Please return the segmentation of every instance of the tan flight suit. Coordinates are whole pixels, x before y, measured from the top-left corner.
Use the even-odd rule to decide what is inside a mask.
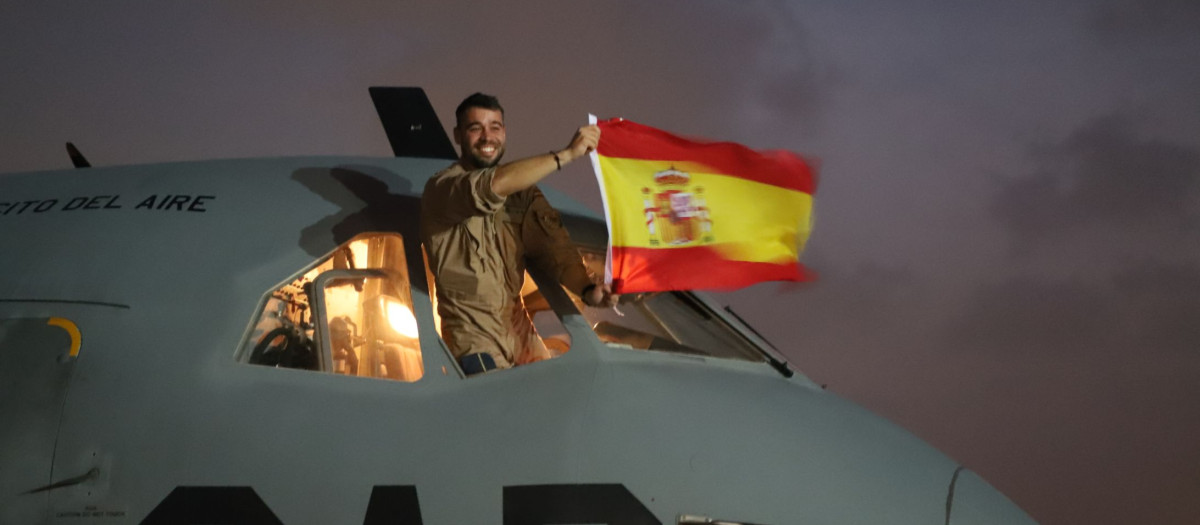
[[[468,172],[456,162],[430,179],[425,187],[421,208],[421,235],[435,280],[442,336],[456,358],[475,353],[490,353],[500,369],[543,359],[549,355],[533,328],[520,296],[527,259],[577,294],[593,282],[561,222],[559,214],[536,187],[501,198],[490,189],[495,167]]]

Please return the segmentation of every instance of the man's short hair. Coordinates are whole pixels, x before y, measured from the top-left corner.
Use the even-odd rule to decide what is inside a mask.
[[[468,110],[475,107],[491,110],[499,111],[503,117],[504,111],[498,100],[495,96],[485,94],[477,92],[469,96],[460,103],[456,110],[456,126],[461,126],[465,115]]]

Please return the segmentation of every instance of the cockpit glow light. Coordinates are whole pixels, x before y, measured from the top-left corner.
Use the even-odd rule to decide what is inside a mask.
[[[401,303],[393,300],[384,299],[386,314],[390,325],[396,332],[405,337],[414,338],[418,337],[418,331],[417,322],[412,312],[408,307]]]

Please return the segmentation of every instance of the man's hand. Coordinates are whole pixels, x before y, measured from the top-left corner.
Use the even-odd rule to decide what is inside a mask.
[[[620,296],[612,292],[611,288],[608,284],[600,283],[587,288],[582,299],[586,305],[594,307],[610,307],[616,305]]]
[[[598,145],[601,133],[599,127],[595,125],[589,125],[578,129],[564,152],[568,158],[563,160],[569,162],[586,155],[595,150]]]
[[[501,198],[533,186],[547,176],[580,157],[586,155],[597,147],[601,130],[595,125],[579,128],[567,148],[559,152],[538,155],[498,166],[491,184],[492,191]]]

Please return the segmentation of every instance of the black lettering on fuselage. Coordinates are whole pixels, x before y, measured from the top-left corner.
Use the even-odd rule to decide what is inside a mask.
[[[135,206],[134,209],[145,209],[171,211],[206,212],[205,203],[217,197],[212,195],[199,195],[195,196],[187,195],[179,195],[165,194],[161,198],[156,194],[144,199]]]
[[[661,525],[660,521],[622,484],[550,484],[548,485],[506,486],[503,490],[503,525],[546,525],[564,523],[605,523],[611,525]]]
[[[157,198],[157,194],[151,195],[136,205],[134,209],[140,209],[144,208],[152,210]]]
[[[20,204],[24,204],[17,213],[18,215],[23,213],[32,205],[40,201],[36,200],[29,201],[24,201]]]
[[[178,195],[171,199],[171,200],[167,206],[169,208],[174,207],[178,211],[183,211],[184,207],[182,206],[189,201],[192,197],[185,195]]]
[[[123,207],[115,203],[120,196],[98,195],[90,198],[87,203],[82,207],[85,209],[118,209]]]
[[[419,502],[416,486],[373,486],[363,525],[383,525],[388,524],[411,525],[423,525]]]
[[[117,210],[126,208],[120,201],[122,195],[95,195],[91,196],[75,196],[63,202],[58,198],[0,202],[0,215],[20,215],[28,212],[41,214],[50,211],[103,210]],[[198,212],[203,213],[209,211],[206,207],[209,202],[216,199],[215,195],[181,195],[165,194],[160,198],[156,193],[141,200],[133,209]]]
[[[187,211],[192,212],[204,212],[208,211],[204,208],[204,202],[207,200],[211,200],[217,198],[212,195],[199,195],[194,198],[192,202],[188,207]]]
[[[503,525],[546,525],[566,523],[605,523],[611,525],[662,525],[650,510],[622,484],[548,484],[503,487]],[[178,486],[140,522],[144,525],[165,524],[192,525],[215,523],[282,523],[251,487],[192,487]],[[384,524],[423,525],[416,486],[373,486],[363,524],[368,525]]]
[[[48,199],[46,200],[34,200],[10,202],[0,202],[0,215],[19,215],[29,211],[36,213],[42,213],[50,210],[59,203],[58,199]]]
[[[167,496],[140,524],[145,525],[164,524],[179,525],[196,525],[218,523],[283,524],[251,487],[195,487],[179,486],[170,492]]]
[[[65,211],[69,211],[77,209],[81,207],[88,202],[88,197],[74,197],[64,205],[62,209]]]

